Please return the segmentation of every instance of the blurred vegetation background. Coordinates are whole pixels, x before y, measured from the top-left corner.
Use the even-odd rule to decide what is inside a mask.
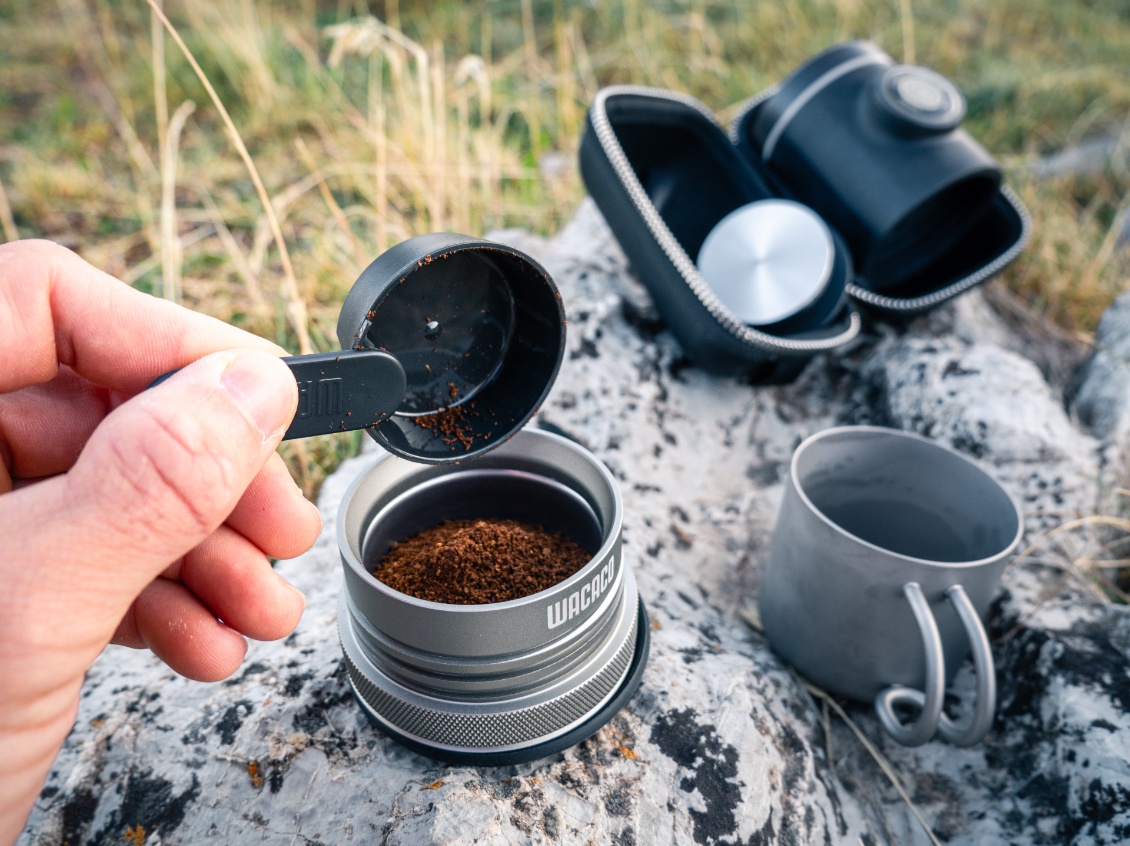
[[[1130,168],[1130,8],[1125,0],[656,0],[382,0],[0,0],[0,237],[45,237],[64,243],[128,283],[269,337],[291,350],[334,349],[337,307],[359,271],[381,250],[415,233],[448,229],[477,235],[510,225],[550,234],[571,215],[584,193],[574,161],[587,106],[603,84],[630,82],[686,90],[727,120],[745,98],[778,81],[809,55],[839,40],[870,37],[897,59],[925,64],[953,78],[969,99],[968,129],[1006,166],[1007,177],[1034,213],[1034,239],[1025,254],[993,287],[1023,309],[1085,340],[1126,277]],[[288,458],[307,491],[361,442],[359,435],[285,446]],[[1047,158],[1063,149],[1081,150],[1082,165],[1060,169]]]

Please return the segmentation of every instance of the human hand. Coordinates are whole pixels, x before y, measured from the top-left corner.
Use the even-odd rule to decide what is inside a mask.
[[[216,681],[231,674],[246,654],[246,637],[274,640],[292,631],[304,609],[304,597],[274,573],[266,556],[290,558],[308,549],[320,531],[321,517],[298,489],[275,450],[297,407],[297,387],[274,345],[208,317],[140,293],[87,264],[71,252],[44,241],[0,245],[0,845],[17,838],[59,748],[74,723],[84,673],[108,642],[151,649],[174,669],[193,679]],[[165,383],[141,393],[158,374],[184,367]]]

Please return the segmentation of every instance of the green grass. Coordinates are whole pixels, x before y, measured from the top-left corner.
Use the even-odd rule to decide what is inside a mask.
[[[1073,332],[1086,335],[1121,287],[1127,268],[1125,249],[1116,239],[1130,182],[1125,149],[1100,173],[1037,181],[1029,169],[1035,159],[1065,146],[1130,128],[1130,14],[1123,0],[1023,0],[931,2],[851,0],[670,0],[587,3],[546,0],[352,2],[232,0],[166,0],[167,12],[235,121],[276,208],[294,272],[291,286],[255,187],[203,86],[168,34],[162,35],[165,104],[155,95],[154,23],[145,0],[68,0],[31,4],[0,0],[0,234],[13,222],[20,235],[61,239],[95,263],[144,290],[163,293],[167,268],[179,269],[178,299],[297,350],[302,322],[315,346],[334,347],[335,311],[359,270],[380,251],[410,235],[444,228],[476,234],[508,225],[550,234],[569,217],[584,192],[575,170],[544,176],[540,164],[548,153],[574,160],[588,102],[605,83],[632,82],[690,91],[726,120],[746,97],[781,78],[806,57],[839,39],[871,37],[895,57],[933,66],[955,80],[969,98],[968,127],[1001,161],[1034,215],[1034,242],[1001,281],[1029,307]],[[310,489],[358,440],[326,438],[288,456]],[[187,100],[196,103],[175,149],[176,189],[162,205],[162,142],[174,112]]]

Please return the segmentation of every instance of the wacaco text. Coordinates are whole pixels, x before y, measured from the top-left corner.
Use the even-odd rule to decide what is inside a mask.
[[[615,574],[615,555],[613,555],[597,573],[587,582],[564,598],[547,606],[548,628],[553,629],[563,624],[585,610],[603,594],[612,582]]]

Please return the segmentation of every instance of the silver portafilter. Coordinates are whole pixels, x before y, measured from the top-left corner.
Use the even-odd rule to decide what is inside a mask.
[[[363,272],[343,304],[337,332],[343,346],[390,356],[406,374],[405,393],[394,413],[366,431],[389,452],[353,483],[339,511],[337,533],[346,578],[337,618],[350,681],[360,707],[375,726],[409,748],[442,760],[494,766],[539,758],[580,742],[608,722],[637,688],[648,651],[647,617],[621,553],[622,503],[612,475],[595,457],[573,442],[542,432],[520,430],[550,390],[564,351],[565,316],[560,296],[547,273],[528,256],[502,245],[446,234],[415,237],[384,253]],[[589,562],[555,586],[511,601],[469,605],[433,602],[398,592],[372,574],[392,545],[448,520],[516,520],[565,537],[589,553]]]
[[[426,466],[389,455],[363,474],[348,491],[338,514],[337,533],[346,577],[337,619],[351,685],[362,709],[376,727],[412,750],[446,761],[482,765],[514,764],[543,757],[583,741],[608,722],[638,687],[648,653],[650,626],[630,568],[622,556],[622,502],[613,476],[593,455],[571,441],[543,431],[525,430],[465,468],[449,464]],[[507,602],[467,605],[435,603],[401,593],[375,578],[372,571],[392,544],[442,520],[515,518],[563,535],[589,552],[591,557],[576,573],[548,589]]]

